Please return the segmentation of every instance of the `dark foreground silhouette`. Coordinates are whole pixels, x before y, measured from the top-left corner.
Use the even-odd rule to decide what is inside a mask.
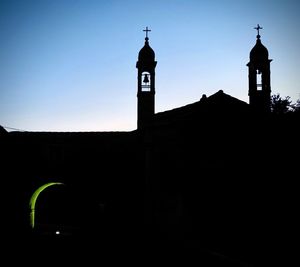
[[[23,264],[27,264],[39,262],[43,266],[48,266],[48,264],[55,264],[55,266],[60,266],[72,264],[84,264],[84,266],[92,266],[104,264],[126,264],[144,266],[151,265],[172,264],[188,266],[192,266],[196,265],[203,266],[256,266],[252,264],[237,258],[212,251],[202,248],[196,243],[189,243],[181,241],[174,241],[157,239],[153,240],[127,237],[126,239],[119,238],[103,239],[99,238],[75,237],[57,236],[33,236],[25,238],[12,239],[11,241],[5,248],[10,250],[4,255],[9,257],[10,264],[22,261]]]

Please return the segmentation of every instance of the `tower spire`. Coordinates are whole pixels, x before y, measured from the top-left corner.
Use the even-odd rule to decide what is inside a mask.
[[[138,129],[144,128],[152,119],[155,112],[155,69],[157,62],[155,59],[155,54],[153,50],[150,46],[148,40],[148,34],[151,30],[147,27],[142,31],[146,31],[145,43],[144,47],[140,50],[138,56],[138,60],[136,64],[136,68],[138,69],[138,75],[137,84],[138,90],[137,94],[138,102]]]
[[[267,48],[261,43],[259,31],[262,27],[258,24],[253,28],[257,30],[257,38],[255,46],[251,49],[250,54],[250,60],[248,64],[248,72],[249,88],[248,92],[249,98],[249,103],[251,107],[258,111],[262,113],[266,113],[270,112],[271,87],[270,80],[270,62],[272,61],[269,57]]]

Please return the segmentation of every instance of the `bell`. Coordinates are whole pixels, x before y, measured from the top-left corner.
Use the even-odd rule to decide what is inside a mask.
[[[149,81],[148,74],[145,74],[144,77],[143,83],[147,83],[145,84],[149,83]]]

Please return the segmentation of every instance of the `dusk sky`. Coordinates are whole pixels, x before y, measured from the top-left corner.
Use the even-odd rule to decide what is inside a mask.
[[[146,1],[129,0],[0,0],[0,125],[27,131],[129,131],[137,128],[137,70],[135,66],[139,50],[143,47],[145,35],[144,28],[149,26],[150,45],[155,52],[157,61],[156,78],[155,113],[179,107],[198,101],[204,93],[209,96],[221,89],[226,93],[248,103],[248,69],[249,53],[256,41],[255,25],[259,24],[264,28],[260,31],[262,43],[268,48],[271,64],[271,86],[272,94],[279,93],[282,97],[289,96],[293,102],[300,98],[300,0],[294,0],[169,0]]]

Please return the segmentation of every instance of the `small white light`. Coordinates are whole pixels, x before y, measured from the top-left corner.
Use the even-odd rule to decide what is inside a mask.
[[[58,235],[60,234],[60,231],[56,231],[55,234]]]

